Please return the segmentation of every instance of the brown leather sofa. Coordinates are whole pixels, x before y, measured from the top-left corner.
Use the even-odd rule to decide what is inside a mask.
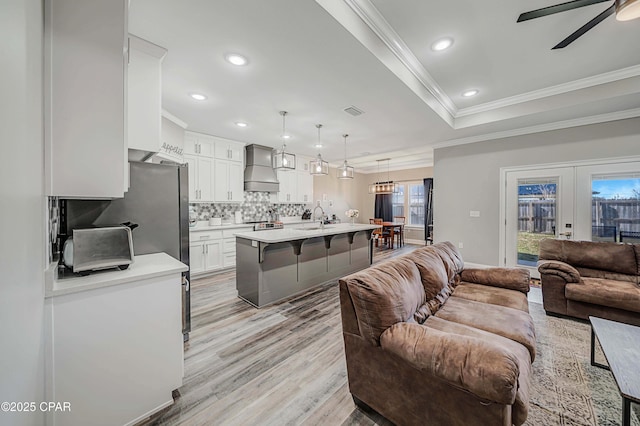
[[[557,314],[584,319],[593,316],[636,325],[640,325],[640,245],[607,242],[574,241],[568,240],[547,239],[541,241],[538,266],[541,278],[544,310],[549,314]]]
[[[535,356],[535,329],[528,308],[526,295],[529,290],[529,272],[524,270],[499,268],[483,269],[465,269],[461,255],[451,243],[439,243],[381,263],[339,280],[343,332],[350,392],[359,405],[371,408],[398,425],[520,425],[525,422],[528,413],[531,366]]]

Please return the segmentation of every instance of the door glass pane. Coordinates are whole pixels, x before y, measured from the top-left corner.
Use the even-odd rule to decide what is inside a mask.
[[[535,267],[538,260],[540,240],[547,238],[554,238],[556,233],[557,189],[557,179],[518,179],[518,225],[517,248],[517,264],[519,265]]]
[[[640,174],[627,174],[625,175],[593,175],[592,180],[592,241],[619,241],[636,243],[640,242]]]

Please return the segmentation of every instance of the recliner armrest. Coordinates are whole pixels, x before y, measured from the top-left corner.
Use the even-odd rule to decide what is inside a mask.
[[[530,274],[528,270],[517,268],[505,268],[493,267],[495,268],[477,269],[472,268],[461,271],[461,278],[463,281],[519,291],[526,294],[530,289]]]
[[[538,263],[538,270],[541,274],[554,275],[558,276],[563,279],[568,283],[580,283],[580,275],[576,268],[564,262],[556,260],[540,260]]]
[[[396,323],[381,334],[381,345],[383,349],[395,354],[416,368],[443,380],[454,386],[470,392],[484,400],[509,405],[514,403],[518,387],[519,369],[517,357],[507,349],[488,341],[473,337],[448,333],[415,323]]]

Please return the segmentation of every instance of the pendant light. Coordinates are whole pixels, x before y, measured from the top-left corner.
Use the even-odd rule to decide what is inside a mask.
[[[389,158],[385,159],[377,160],[378,164],[378,174],[379,180],[373,184],[369,185],[369,193],[378,194],[388,194],[395,193],[399,192],[399,186],[392,181],[389,177]],[[387,181],[380,181],[380,171],[379,173],[380,166],[380,162],[387,161]]]
[[[347,134],[343,134],[344,142],[344,162],[342,166],[338,167],[337,171],[337,175],[338,179],[354,179],[354,167],[348,165],[347,158],[347,150],[346,146],[347,146],[346,140],[349,135]]]
[[[309,166],[309,170],[311,175],[328,175],[329,171],[329,167],[328,162],[324,161],[321,156],[321,152],[318,152],[317,158],[310,161]],[[318,130],[318,140],[317,145],[321,145],[320,132],[321,127],[322,129],[322,124],[317,124],[316,126]]]
[[[280,111],[279,113],[282,117],[282,135],[281,135],[283,143],[281,149],[276,151],[275,155],[273,155],[273,168],[277,170],[281,170],[288,171],[296,169],[296,158],[294,154],[286,152],[286,137],[285,118],[288,113],[287,111]]]

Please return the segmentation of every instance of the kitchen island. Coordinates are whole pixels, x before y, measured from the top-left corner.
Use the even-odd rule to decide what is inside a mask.
[[[373,261],[372,231],[380,226],[365,224],[333,224],[322,227],[316,222],[282,229],[236,233],[236,285],[239,297],[257,307],[261,307],[306,291],[322,283],[368,267]]]

